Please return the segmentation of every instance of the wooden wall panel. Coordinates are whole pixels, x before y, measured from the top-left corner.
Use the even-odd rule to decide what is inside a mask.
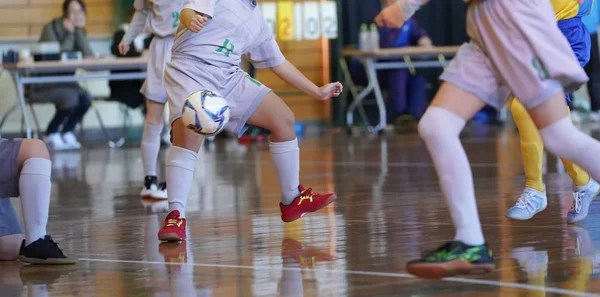
[[[61,15],[63,0],[0,0],[0,36],[5,37],[39,37],[42,27],[51,20]],[[86,4],[88,12],[86,28],[89,34],[96,35],[107,35],[112,34],[111,29],[111,25],[113,13],[113,1],[105,0],[87,0]]]

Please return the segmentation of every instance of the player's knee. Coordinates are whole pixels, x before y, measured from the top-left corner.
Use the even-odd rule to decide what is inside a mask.
[[[44,142],[38,139],[24,139],[21,145],[18,158],[21,163],[28,159],[33,158],[39,158],[50,159],[49,152]]]
[[[425,114],[419,122],[418,127],[418,131],[421,138],[426,141],[429,139],[437,137],[442,128],[436,120],[430,116],[429,117],[427,112]]]
[[[146,122],[149,124],[155,125],[159,125],[163,124],[164,120],[164,105],[162,104],[157,103],[147,99],[147,103]]]
[[[289,133],[293,131],[295,131],[295,117],[294,113],[290,110],[289,109],[285,112],[277,115],[277,116],[274,124],[275,128],[271,130],[278,130],[282,132]]]
[[[549,126],[539,130],[540,135],[548,151],[565,159],[572,159],[577,156],[582,149],[585,149],[585,144],[580,140],[585,139],[586,135],[575,127],[569,119],[565,118]]]

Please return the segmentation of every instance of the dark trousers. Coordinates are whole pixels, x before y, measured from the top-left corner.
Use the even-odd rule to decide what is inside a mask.
[[[591,34],[591,40],[592,42],[590,59],[584,68],[585,71],[589,78],[587,85],[589,95],[591,103],[591,111],[600,111],[600,53],[598,43],[598,33]]]
[[[393,123],[398,116],[405,115],[410,115],[416,118],[417,120],[421,118],[426,108],[426,89],[427,81],[425,77],[419,74],[413,75],[408,70],[402,69],[404,70],[395,70],[385,71],[384,76],[387,81],[388,96],[387,105],[388,114],[387,119],[388,123]]]

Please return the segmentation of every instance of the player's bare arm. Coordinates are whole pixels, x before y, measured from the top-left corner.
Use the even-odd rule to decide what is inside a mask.
[[[286,61],[278,66],[272,68],[272,71],[279,77],[288,83],[292,85],[305,94],[319,100],[327,100],[333,97],[336,97],[340,95],[343,89],[341,83],[337,82],[330,83],[320,88],[303,75],[295,66],[288,61]]]

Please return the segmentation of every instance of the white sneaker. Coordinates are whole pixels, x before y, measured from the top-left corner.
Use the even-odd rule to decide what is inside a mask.
[[[598,196],[600,192],[600,186],[595,180],[591,180],[587,185],[579,187],[574,187],[573,196],[574,200],[570,210],[567,215],[567,222],[571,224],[581,221],[587,217],[590,205],[594,198]]]
[[[64,134],[63,133],[62,137],[64,141],[70,148],[75,149],[81,149],[81,144],[77,139],[73,132],[68,132]]]
[[[547,197],[544,184],[544,191],[542,192],[536,190],[531,188],[525,188],[524,192],[520,196],[517,202],[514,206],[507,210],[505,215],[510,218],[517,220],[527,220],[531,219],[534,215],[544,210],[547,206]]]
[[[161,182],[163,183],[158,184],[157,189],[152,193],[151,197],[155,199],[162,200],[166,200],[168,199],[167,188],[166,182]]]
[[[60,151],[69,149],[69,146],[65,143],[63,139],[59,133],[53,133],[49,135],[45,137],[44,136],[44,141],[48,146],[51,149],[55,151]]]

